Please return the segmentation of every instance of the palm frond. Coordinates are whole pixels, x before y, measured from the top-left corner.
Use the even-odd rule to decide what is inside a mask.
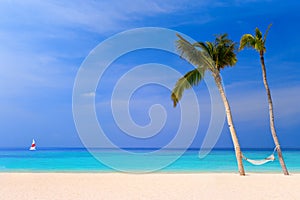
[[[255,44],[255,38],[250,34],[244,34],[242,37],[241,36],[239,49],[240,51],[244,49],[246,47],[250,48],[254,48]]]
[[[184,90],[187,89],[191,88],[193,86],[198,85],[201,80],[203,79],[205,71],[205,68],[201,67],[202,68],[197,68],[188,72],[181,78],[177,81],[175,86],[173,90],[172,91],[171,98],[173,101],[173,105],[175,108],[177,104],[182,97]]]
[[[220,65],[219,63],[220,68],[224,68],[226,66],[234,66],[236,64],[237,60],[235,52],[235,43],[232,43],[232,44],[226,47],[227,48],[222,48],[222,52],[220,52],[219,58],[221,62]]]
[[[178,49],[182,57],[192,64],[196,66],[197,67],[203,66],[206,68],[211,68],[214,66],[214,62],[206,52],[198,50],[195,46],[183,38],[181,35],[177,34],[177,35],[179,38],[180,39],[176,41],[177,45],[177,49]]]
[[[264,35],[263,43],[265,44],[266,39],[270,29],[272,25],[272,23],[270,24],[269,25]]]
[[[213,43],[211,42],[205,41],[207,42],[198,42],[193,44],[193,46],[201,48],[202,51],[203,49],[203,53],[207,55],[205,56],[207,56],[214,60],[214,54],[215,48]]]
[[[259,52],[263,51],[264,53],[266,49],[265,50],[265,46],[262,40],[256,40],[254,48]]]
[[[259,40],[263,39],[262,38],[262,33],[257,27],[255,30],[255,37]]]
[[[209,44],[207,44],[211,42],[197,42],[193,44],[193,46],[198,47],[205,51],[206,52],[211,52],[211,49]]]
[[[226,33],[224,34],[217,34],[216,36],[215,43],[216,45],[220,45],[227,44],[232,42],[231,40],[227,38],[228,36],[228,34]]]
[[[226,34],[222,34],[217,37],[214,44],[215,45],[215,49],[214,56],[216,60],[218,70],[225,68],[227,66],[234,66],[237,61],[236,55],[235,52],[236,48],[235,47],[235,43],[231,40],[227,38],[229,36]]]

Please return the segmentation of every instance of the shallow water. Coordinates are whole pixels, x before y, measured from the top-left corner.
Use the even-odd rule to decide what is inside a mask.
[[[18,149],[10,149],[8,150],[0,150],[0,172],[90,172],[112,172],[116,171],[135,172],[152,172],[150,171],[164,172],[237,172],[237,166],[234,151],[225,149],[212,151],[205,157],[200,160],[198,150],[190,150],[186,151],[180,156],[180,150],[171,150],[157,151],[157,149],[131,149],[122,153],[114,150],[95,150],[91,153],[85,149],[43,149],[35,151],[22,150]],[[283,153],[289,172],[300,172],[300,150],[284,150]],[[246,172],[281,172],[281,168],[275,153],[276,160],[260,166],[256,166],[244,161],[244,164]],[[254,159],[262,159],[270,155],[273,150],[244,150],[243,154],[249,158]]]

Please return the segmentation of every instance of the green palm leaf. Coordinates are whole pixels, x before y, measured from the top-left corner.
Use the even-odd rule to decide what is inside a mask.
[[[262,38],[262,33],[257,27],[255,30],[255,35],[258,40],[261,40]]]
[[[264,35],[263,43],[265,44],[268,33],[272,25],[272,23],[270,24],[269,25]]]
[[[255,44],[255,38],[250,34],[244,34],[241,39],[240,42],[239,50],[243,50],[246,47],[250,48],[254,48]]]
[[[204,42],[206,43],[202,42],[196,42],[198,43],[194,43],[193,46],[201,48],[202,50],[212,57],[214,51],[214,47],[213,43],[209,42]]]
[[[203,68],[197,68],[191,71],[190,71],[177,81],[175,86],[172,92],[171,98],[173,101],[173,105],[175,108],[177,104],[182,97],[184,90],[187,89],[191,88],[193,86],[198,85],[201,80],[203,79],[205,71],[205,68],[201,67]]]
[[[180,40],[176,41],[177,45],[177,48],[181,55],[181,57],[182,57],[197,67],[202,67],[212,69],[214,68],[214,62],[210,56],[207,52],[198,50],[195,46],[183,38],[181,35],[177,34]]]

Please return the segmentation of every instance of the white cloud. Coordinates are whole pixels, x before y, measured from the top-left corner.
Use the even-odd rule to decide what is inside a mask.
[[[51,29],[58,26],[66,28],[77,28],[103,34],[109,33],[136,27],[137,23],[146,17],[153,17],[164,14],[171,14],[183,12],[186,10],[194,9],[202,13],[207,13],[206,8],[209,7],[219,7],[223,5],[223,3],[216,1],[201,1],[192,3],[187,0],[176,1],[168,0],[164,1],[156,0],[151,1],[141,0],[134,1],[132,0],[117,1],[119,0],[105,1],[79,0],[67,1],[61,1],[57,0],[47,1],[30,0],[24,1],[10,0],[12,1],[3,2],[0,10],[1,14],[0,15],[3,22],[25,26],[32,27],[31,31],[36,31],[37,25],[44,27],[46,36],[58,36],[51,34]],[[206,16],[204,22],[211,17]],[[169,24],[169,26],[173,26],[173,24]],[[180,23],[185,23],[181,21]]]

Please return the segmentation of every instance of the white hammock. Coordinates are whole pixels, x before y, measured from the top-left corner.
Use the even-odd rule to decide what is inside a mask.
[[[264,159],[257,160],[249,159],[243,155],[242,154],[243,159],[254,165],[262,165],[268,162],[274,161],[275,159],[275,158],[274,154],[277,148],[278,147],[275,147],[273,153],[271,155]]]

